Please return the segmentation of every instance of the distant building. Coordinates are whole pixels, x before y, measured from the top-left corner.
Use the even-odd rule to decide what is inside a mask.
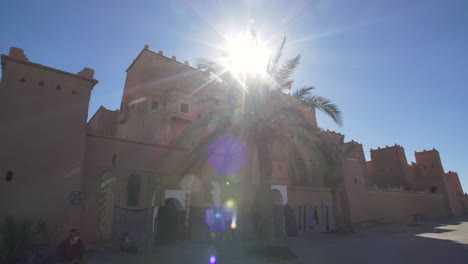
[[[239,206],[239,214],[248,218],[240,218],[238,231],[252,236],[253,223],[247,220],[254,216],[255,209],[249,206],[255,203],[258,175],[247,168],[257,164],[254,156],[236,174],[221,178],[208,166],[200,166],[185,158],[204,154],[194,152],[194,144],[200,139],[195,136],[179,142],[183,131],[206,112],[217,108],[215,103],[201,100],[217,93],[216,82],[208,82],[209,76],[190,66],[188,62],[178,62],[174,56],[170,58],[145,46],[128,68],[120,110],[109,110],[101,106],[89,121],[87,115],[91,91],[97,82],[93,77],[93,70],[86,68],[75,75],[28,61],[21,49],[11,48],[9,55],[2,55],[2,79],[0,85],[0,161],[0,175],[5,175],[0,184],[0,217],[11,216],[45,219],[59,240],[71,227],[80,227],[83,238],[90,243],[105,240],[118,240],[124,231],[130,232],[141,246],[177,240],[206,240],[211,238],[205,220],[207,209],[217,201],[232,198]],[[408,165],[403,147],[396,145],[371,151],[371,160],[366,162],[362,145],[354,141],[344,142],[344,135],[329,131],[323,131],[324,138],[337,143],[345,154],[334,199],[325,171],[314,155],[305,148],[294,170],[287,167],[280,156],[274,156],[272,193],[274,209],[275,230],[279,236],[293,224],[300,233],[331,231],[346,218],[354,225],[377,220],[392,220],[409,221],[422,216],[429,218],[455,216],[467,213],[468,199],[463,193],[457,173],[450,171],[445,173],[437,150],[415,152],[416,162]],[[316,127],[317,121],[313,116],[309,121]],[[291,214],[295,215],[295,222],[291,222]]]

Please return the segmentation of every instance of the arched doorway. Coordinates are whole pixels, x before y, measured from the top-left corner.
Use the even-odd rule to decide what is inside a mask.
[[[274,228],[276,237],[281,237],[284,233],[284,210],[283,206],[284,202],[280,191],[276,189],[272,189],[271,191],[272,193],[273,213],[274,224]]]
[[[179,240],[183,239],[184,227],[184,222],[185,212],[182,206],[178,200],[174,198],[169,198],[165,200],[165,206],[160,207],[158,211],[158,215],[157,230],[156,240],[157,244],[166,244],[173,243]]]

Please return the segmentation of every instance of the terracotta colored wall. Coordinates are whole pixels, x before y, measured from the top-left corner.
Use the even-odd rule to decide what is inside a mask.
[[[450,171],[446,173],[446,177],[448,178],[450,183],[454,190],[457,195],[463,195],[464,193],[457,173],[455,172]]]
[[[22,61],[16,61],[10,57],[2,55],[3,76],[0,86],[0,121],[2,125],[0,132],[0,174],[2,178],[0,182],[0,217],[8,215],[35,219],[42,218],[48,222],[50,230],[58,227],[57,232],[62,236],[72,227],[79,227],[80,211],[80,206],[70,204],[69,196],[72,191],[81,191],[87,114],[91,89],[97,81],[92,80],[92,75],[87,75],[90,79],[82,78],[77,75],[63,72],[40,65],[27,62],[24,57]],[[13,180],[9,182],[4,180],[7,171],[13,171]]]
[[[117,128],[118,120],[118,114],[119,116],[118,110],[112,111],[105,108],[102,105],[95,114],[89,121],[87,125],[87,133],[93,135],[111,137],[115,137]]]
[[[371,185],[377,184],[377,185],[382,187],[387,185],[394,186],[402,185],[408,188],[409,186],[410,170],[408,166],[404,150],[401,146],[396,145],[394,146],[388,147],[380,149],[371,150],[372,170],[370,172],[369,170],[370,176]]]
[[[412,219],[412,215],[417,214],[423,214],[427,217],[433,218],[444,217],[446,216],[442,194],[423,193],[400,191],[372,190],[368,190],[369,212],[369,221],[383,219],[408,221]]]
[[[169,141],[174,141],[174,136],[170,134],[171,117],[175,117],[190,121],[195,120],[204,110],[197,105],[201,94],[212,95],[211,86],[213,82],[209,83],[203,78],[201,72],[189,66],[151,51],[146,46],[128,69],[124,90],[117,134],[121,138],[125,138],[144,142],[162,144],[169,144]],[[185,114],[180,111],[180,103],[189,103],[189,113]],[[152,101],[158,101],[158,109],[152,109]]]
[[[431,178],[436,177],[440,177],[444,174],[444,170],[442,164],[439,153],[437,150],[433,149],[433,150],[419,152],[415,152],[415,155],[416,163],[422,166],[425,176]]]
[[[368,207],[369,200],[368,195],[368,190],[365,179],[366,175],[366,170],[365,163],[364,159],[351,158],[347,158],[344,163],[344,183],[346,187],[352,223],[356,223],[368,221],[369,216]]]
[[[450,207],[450,211],[449,212],[454,216],[459,216],[463,215],[465,210],[463,208],[462,195],[457,194],[453,185],[449,178],[444,175],[443,180],[443,184],[446,190],[446,200],[448,200],[448,203]]]
[[[151,205],[152,191],[152,178],[158,175],[158,163],[162,161],[169,148],[161,147],[116,139],[93,136],[88,136],[86,142],[86,169],[84,175],[84,189],[86,190],[87,198],[86,204],[83,208],[82,221],[83,229],[87,231],[83,236],[91,243],[97,241],[100,237],[100,232],[98,226],[98,205],[100,177],[105,170],[111,170],[112,175],[116,178],[114,193],[114,203],[122,207],[136,209],[146,208]],[[135,207],[127,207],[127,189],[128,177],[132,174],[136,174],[140,175],[141,189],[139,194],[138,205]],[[116,155],[115,164],[112,164],[113,155]]]
[[[332,208],[333,204],[331,193],[329,188],[296,187],[294,188],[288,189],[288,200],[289,206],[295,210],[296,218],[296,222],[300,220],[298,219],[299,211],[299,206],[307,206],[308,209],[310,206],[317,207],[317,211],[319,216],[319,224],[312,230],[306,229],[314,232],[322,232],[326,231],[325,220],[325,213],[324,204]],[[298,232],[302,233],[303,231]]]

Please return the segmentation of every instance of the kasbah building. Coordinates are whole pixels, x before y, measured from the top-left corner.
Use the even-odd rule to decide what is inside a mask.
[[[197,167],[181,160],[171,164],[166,158],[190,155],[191,146],[178,146],[175,142],[183,130],[213,105],[197,101],[215,92],[213,83],[207,85],[205,73],[160,52],[154,52],[146,45],[126,70],[126,78],[120,110],[109,110],[101,106],[88,122],[88,107],[92,90],[97,83],[92,69],[85,68],[76,74],[66,72],[29,61],[22,49],[12,47],[8,55],[1,55],[2,76],[0,87],[0,175],[0,217],[13,216],[19,218],[42,219],[46,221],[51,235],[59,242],[71,228],[78,227],[86,244],[119,240],[123,231],[128,231],[141,246],[148,246],[169,241],[182,240],[198,241],[211,239],[205,221],[205,211],[221,196],[228,197],[229,188],[241,189],[234,198],[239,205],[239,215],[252,216],[251,207],[259,177],[252,173],[244,182],[237,182],[232,177],[230,186],[217,182],[211,166]],[[397,144],[371,150],[370,161],[365,160],[362,145],[354,141],[344,142],[344,135],[329,131],[322,131],[344,148],[353,147],[343,160],[342,184],[338,188],[346,201],[349,221],[355,227],[374,222],[408,221],[454,217],[466,214],[468,209],[468,195],[464,195],[457,173],[444,171],[439,152],[435,149],[415,152],[415,163],[408,164],[403,147]],[[332,194],[321,176],[311,165],[307,165],[302,173],[316,173],[318,177],[296,177],[315,180],[293,180],[278,158],[274,163],[272,191],[276,235],[284,235],[288,225],[294,225],[298,233],[333,231],[344,215],[342,210],[333,208]],[[238,231],[248,235],[255,233],[253,221],[238,221]],[[255,158],[248,158],[253,161],[239,169],[238,174],[247,174],[247,169],[255,165]],[[310,121],[317,127],[316,119]]]

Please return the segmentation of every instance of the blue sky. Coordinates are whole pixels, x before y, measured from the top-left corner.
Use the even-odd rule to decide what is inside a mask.
[[[10,46],[21,47],[31,61],[71,72],[78,72],[84,67],[93,68],[99,83],[94,89],[90,105],[89,118],[102,105],[113,110],[119,107],[125,79],[125,70],[147,43],[153,51],[162,50],[166,56],[176,55],[180,61],[217,56],[217,51],[212,47],[223,44],[223,36],[243,31],[251,20],[264,40],[269,40],[269,48],[275,48],[283,36],[287,36],[286,56],[302,54],[302,62],[295,74],[296,86],[309,85],[317,87],[317,93],[330,98],[344,111],[344,127],[338,128],[325,116],[318,114],[319,125],[345,134],[347,140],[353,139],[363,144],[368,160],[369,149],[397,143],[405,147],[408,162],[414,161],[414,151],[436,148],[440,152],[445,171],[453,170],[459,173],[464,189],[468,193],[468,162],[467,158],[468,104],[468,0],[383,1],[370,0],[316,1],[180,1],[131,1],[47,0],[39,1],[5,0],[0,2],[0,54],[7,54]]]

